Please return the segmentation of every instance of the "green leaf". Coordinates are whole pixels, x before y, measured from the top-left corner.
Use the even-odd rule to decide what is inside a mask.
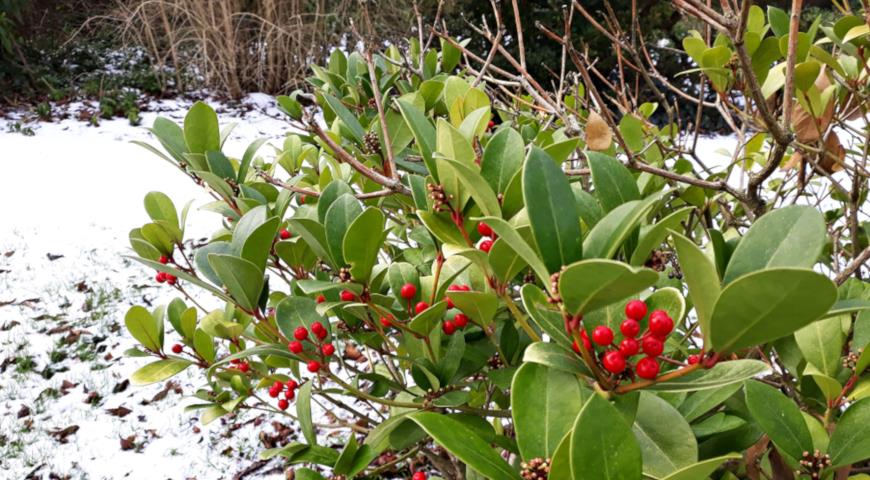
[[[836,468],[860,462],[870,458],[870,398],[853,403],[840,418],[830,440],[828,452],[831,456],[832,468]]]
[[[744,381],[769,370],[768,366],[764,363],[756,360],[741,359],[717,363],[713,368],[694,371],[679,378],[657,383],[647,388],[648,390],[672,392],[688,392],[719,388]]]
[[[174,122],[165,118],[159,117],[154,120],[153,127],[149,129],[156,137],[166,151],[178,162],[185,162],[185,154],[189,152],[184,136],[184,131]],[[151,149],[151,147],[145,144],[134,142],[147,148]]]
[[[689,294],[696,311],[701,331],[705,339],[709,339],[711,319],[713,315],[715,306],[721,290],[719,278],[715,265],[693,241],[673,231],[672,236],[678,257],[685,279]]]
[[[640,239],[631,256],[630,264],[634,266],[640,266],[644,264],[649,257],[651,252],[660,246],[669,233],[669,230],[676,230],[689,214],[694,207],[685,207],[670,214],[649,227],[641,230]]]
[[[524,156],[524,143],[520,134],[511,128],[500,128],[487,142],[481,162],[481,175],[495,192],[504,193],[514,176],[521,170]]]
[[[571,428],[571,423],[565,420],[576,418],[586,399],[591,393],[574,375],[536,363],[524,363],[515,373],[511,386],[511,405],[518,446],[523,459],[527,461],[537,457],[546,458],[552,457],[561,441]]]
[[[363,136],[365,135],[365,131],[357,119],[357,117],[346,108],[341,101],[325,92],[322,92],[322,96],[329,106],[341,120],[348,129],[354,139],[359,145],[363,145]]]
[[[517,253],[504,241],[497,239],[494,243],[488,255],[488,261],[498,279],[504,283],[508,283],[522,270],[528,266]]]
[[[341,180],[333,180],[326,185],[321,194],[316,205],[317,211],[317,218],[320,223],[324,222],[329,209],[338,198],[345,194],[353,194],[352,188],[345,182]]]
[[[454,223],[447,220],[438,214],[421,210],[417,210],[417,215],[432,235],[433,235],[440,241],[445,244],[466,245],[466,242],[461,233]]]
[[[315,300],[307,297],[297,296],[287,296],[276,305],[275,318],[278,328],[285,337],[289,338],[293,338],[293,333],[296,328],[301,326],[311,331],[311,325],[316,322],[320,322],[329,333],[331,329],[330,322],[323,316],[317,313]]]
[[[493,293],[488,292],[466,291],[448,291],[446,295],[450,298],[457,308],[470,317],[470,319],[479,325],[488,325],[493,319],[498,309],[498,297]]]
[[[141,306],[133,306],[127,312],[125,316],[125,325],[127,329],[134,338],[147,349],[153,352],[161,352],[163,344],[163,330],[161,326],[162,319],[155,318],[147,309]]]
[[[314,431],[311,406],[311,402],[313,381],[309,381],[302,384],[298,391],[297,397],[295,402],[296,404],[297,417],[300,428],[307,442],[313,445],[317,443],[317,438]]]
[[[433,153],[435,149],[436,141],[436,132],[435,128],[422,112],[410,103],[404,100],[398,99],[396,103],[405,121],[413,133],[417,147],[430,174],[436,182],[439,182],[439,176],[433,160]]]
[[[648,269],[631,267],[623,263],[611,260],[600,260],[595,259],[582,261],[571,265],[562,272],[559,279],[559,292],[563,300],[566,310],[572,315],[588,313],[636,294],[654,285],[658,279],[658,274]]]
[[[704,390],[690,395],[683,403],[679,405],[678,409],[687,421],[691,422],[699,418],[732,396],[741,388],[742,384],[738,382],[720,387]]]
[[[279,223],[278,217],[272,217],[254,229],[245,239],[240,250],[236,252],[243,258],[254,264],[262,272],[264,272],[278,229]],[[236,239],[234,234],[234,244]]]
[[[825,276],[809,270],[789,268],[780,268],[759,271],[742,276],[724,288],[715,306],[710,321],[710,332],[709,337],[712,348],[717,352],[724,353],[765,343],[790,334],[822,316],[833,304],[837,297],[836,286]]]
[[[327,212],[324,221],[326,244],[332,257],[340,267],[348,264],[344,256],[343,243],[345,234],[352,223],[363,211],[359,201],[352,194],[342,194],[332,205]]]
[[[523,361],[544,365],[553,369],[574,374],[587,376],[591,374],[582,362],[581,358],[572,351],[553,343],[541,342],[534,342],[524,350],[524,354]]]
[[[832,317],[826,319],[815,321],[795,332],[795,340],[805,359],[812,364],[822,373],[828,376],[835,377],[841,366],[841,351],[846,338],[841,325],[842,317]]]
[[[823,216],[817,209],[803,206],[791,206],[775,210],[763,216],[755,222],[742,239],[733,253],[724,275],[724,282],[728,284],[740,276],[766,268],[781,267],[810,268],[815,264],[826,241],[826,229]]]
[[[378,208],[370,207],[357,217],[349,226],[343,240],[343,249],[345,260],[350,266],[350,272],[353,279],[361,283],[367,284],[370,278],[372,269],[377,261],[377,256],[385,238],[385,216]]]
[[[156,222],[162,220],[177,228],[179,227],[178,215],[174,204],[168,196],[160,192],[152,191],[147,194],[144,201],[146,211],[152,220]]]
[[[280,95],[275,98],[280,109],[292,118],[299,121],[302,117],[303,110],[301,105],[295,98],[284,95]]]
[[[524,165],[522,182],[523,194],[534,238],[541,256],[549,272],[557,272],[561,267],[572,263],[581,259],[583,247],[578,214],[572,190],[564,173],[547,154],[538,148],[532,147]]]
[[[591,395],[575,421],[570,439],[571,470],[575,480],[637,480],[641,478],[642,457],[640,448],[629,425],[615,407],[599,395]]]
[[[269,139],[267,138],[262,138],[254,141],[249,144],[244,153],[240,164],[236,181],[239,183],[243,183],[246,181],[247,173],[256,153],[262,145],[266,143]]]
[[[213,109],[203,102],[198,101],[190,109],[184,119],[184,138],[189,152],[197,154],[204,154],[208,151],[220,151],[220,132],[217,115]]]
[[[489,444],[463,423],[450,416],[437,413],[421,412],[408,417],[415,422],[438,443],[461,461],[488,478],[503,480],[522,480],[519,475]]]
[[[169,358],[150,363],[133,372],[130,379],[132,384],[137,386],[146,385],[163,381],[183,371],[194,362],[177,358]]]
[[[592,229],[583,243],[586,258],[613,258],[624,243],[631,238],[637,226],[653,208],[665,191],[661,191],[639,201],[630,201],[615,208],[605,215]]]
[[[713,458],[707,459],[676,471],[660,480],[692,480],[705,479],[717,469],[723,463],[730,460],[736,460],[743,457],[737,453]]]
[[[411,330],[423,336],[428,336],[433,329],[440,323],[446,310],[446,302],[441,301],[434,304],[422,312],[418,314],[409,322],[408,327]]]
[[[524,308],[535,323],[554,341],[565,347],[569,347],[573,341],[565,331],[564,320],[561,312],[553,308],[548,302],[548,298],[542,290],[535,285],[531,284],[525,284],[520,291]]]
[[[571,469],[571,460],[570,439],[571,435],[570,432],[563,437],[556,450],[553,454],[551,460],[550,470],[548,474],[547,480],[573,480]]]
[[[639,200],[641,196],[634,178],[628,169],[615,158],[596,152],[586,152],[590,168],[592,180],[595,187],[595,193],[605,213],[609,212],[624,203],[635,200]]]
[[[804,451],[813,451],[812,437],[797,405],[790,399],[774,388],[757,381],[748,381],[745,385],[745,399],[748,410],[756,422],[781,451],[798,460]]]
[[[526,242],[512,226],[500,218],[494,217],[483,217],[479,218],[471,218],[475,221],[484,221],[495,231],[499,238],[505,241],[532,269],[538,278],[545,279],[549,278],[549,273],[547,268],[530,245]]]
[[[698,459],[698,447],[692,429],[679,412],[665,400],[649,392],[641,392],[634,424],[632,429],[639,445],[643,460],[643,470],[645,474],[657,477],[665,476],[695,463]]]
[[[789,28],[789,17],[788,13],[781,9],[773,6],[768,6],[768,19],[771,29],[776,37],[781,37],[788,34]]]
[[[239,257],[223,254],[208,254],[209,263],[231,295],[238,303],[243,308],[250,312],[257,310],[258,302],[263,285],[263,274],[256,265],[249,261]]]
[[[444,159],[454,171],[459,180],[474,200],[476,204],[484,215],[501,217],[501,209],[496,195],[484,179],[476,168],[464,162],[450,158]]]

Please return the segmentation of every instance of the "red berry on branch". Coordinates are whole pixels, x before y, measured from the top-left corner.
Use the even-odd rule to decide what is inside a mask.
[[[455,304],[453,302],[449,297],[445,297],[447,304],[447,309],[451,309],[455,308]]]
[[[269,389],[268,393],[271,398],[277,398],[279,395],[280,391],[273,386]]]
[[[487,237],[492,237],[493,235],[493,231],[491,227],[487,224],[484,222],[479,222],[477,226],[477,229],[480,235]]]
[[[280,399],[277,404],[279,409],[283,411],[283,410],[287,410],[289,407],[289,402],[285,399]]]
[[[301,206],[301,204],[305,204],[307,200],[307,196],[303,194],[300,194],[298,197],[298,202]]]
[[[400,292],[401,297],[406,300],[412,300],[416,295],[417,289],[415,285],[411,283],[406,283],[401,287]]]
[[[322,323],[318,322],[314,322],[311,326],[311,330],[318,338],[323,339],[328,333]]]
[[[297,340],[301,341],[307,339],[309,334],[308,330],[304,327],[302,326],[298,326],[294,331],[294,338]]]
[[[658,309],[650,313],[650,318],[651,320],[656,317],[662,316],[665,317],[669,317],[669,316],[666,311]]]
[[[340,294],[340,299],[343,301],[353,301],[356,297],[356,296],[352,291],[348,290],[343,290]]]
[[[635,338],[640,332],[640,325],[637,320],[631,319],[625,319],[620,326],[620,330],[622,334],[626,337]]]
[[[495,126],[495,122],[492,120],[490,120],[487,125],[487,129],[490,130]]]
[[[619,350],[622,355],[626,357],[630,357],[638,353],[640,348],[638,342],[633,338],[624,338],[619,344]]]
[[[165,265],[169,262],[169,258],[165,255],[161,255],[159,258],[158,262]]]
[[[177,281],[177,277],[171,274],[166,273],[166,282],[170,285],[175,285]]]
[[[388,328],[392,326],[392,324],[391,320],[387,317],[380,317],[380,322],[383,327]]]
[[[419,301],[415,306],[415,310],[416,314],[419,314],[429,308],[429,304],[423,301]]]
[[[250,369],[250,365],[248,362],[244,362],[239,365],[239,370],[243,373],[247,373]]]
[[[626,367],[625,357],[617,351],[609,351],[604,356],[602,362],[605,369],[614,374],[618,374],[624,371]]]
[[[448,320],[449,321],[445,321],[442,325],[442,328],[443,332],[447,335],[452,335],[456,330],[456,326],[453,322]]]
[[[301,342],[297,341],[293,340],[295,341],[291,341],[288,345],[288,348],[292,353],[297,354],[301,353],[303,350],[303,346]]]
[[[291,389],[292,390],[286,390],[284,395],[287,400],[293,400],[295,397],[295,391]]]
[[[270,388],[271,389],[275,389],[280,391],[284,386],[284,385],[281,381],[277,381],[277,379]]]
[[[614,336],[613,331],[609,327],[605,326],[598,326],[593,330],[592,337],[593,342],[599,345],[604,346],[609,345],[613,342]]]
[[[424,472],[420,471],[418,471],[413,474],[412,479],[413,480],[427,480],[427,476]]]
[[[687,359],[688,364],[693,365],[697,364],[699,363],[701,358],[700,355],[698,355],[692,354],[694,355],[689,355]]]
[[[488,239],[481,242],[478,247],[481,251],[486,252],[488,253],[491,249],[493,245],[493,241]]]
[[[642,348],[644,353],[650,356],[655,357],[661,354],[663,351],[664,346],[663,342],[653,336],[645,336],[642,340]]]
[[[466,284],[463,284],[458,286],[461,291],[469,291],[471,290],[470,286]]]
[[[646,315],[647,311],[647,307],[644,301],[638,300],[632,300],[626,304],[625,311],[626,316],[631,319],[639,321],[643,319]]]
[[[172,352],[176,354],[178,354],[182,353],[183,349],[183,346],[180,344],[174,344],[172,347]]]
[[[639,360],[635,368],[637,375],[641,378],[649,380],[655,379],[659,373],[660,367],[655,358],[651,357],[645,357]]]
[[[164,283],[166,280],[166,274],[163,272],[158,272],[155,277],[155,281],[158,283]]]
[[[322,353],[326,356],[330,356],[334,354],[335,352],[335,347],[331,344],[324,344],[321,349]]]
[[[457,313],[453,318],[453,324],[458,328],[464,328],[468,324],[469,320],[468,316],[462,313]]]
[[[307,370],[312,373],[314,373],[321,369],[321,364],[317,361],[313,360],[307,363]]]
[[[649,324],[649,328],[650,332],[659,337],[666,336],[673,330],[674,324],[673,320],[665,314],[666,315],[654,315],[650,317]]]
[[[592,345],[590,340],[585,330],[581,330],[581,338],[583,342],[584,346],[587,350],[591,350],[592,349]]]
[[[316,303],[320,304],[325,302],[326,301],[326,297],[322,294],[319,294],[316,299]]]
[[[292,235],[290,231],[286,229],[281,229],[279,233],[279,235],[282,240],[286,240],[290,238],[291,238]]]
[[[295,380],[291,379],[286,382],[286,388],[290,390],[295,390],[300,385]]]

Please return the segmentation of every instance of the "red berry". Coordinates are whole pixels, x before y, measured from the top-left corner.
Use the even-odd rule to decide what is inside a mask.
[[[158,262],[165,265],[169,262],[169,258],[165,255],[161,255],[159,258]]]
[[[694,355],[689,355],[687,359],[688,364],[692,365],[697,364],[699,363],[701,358],[700,355],[698,355],[692,354]]]
[[[294,338],[297,340],[301,341],[307,339],[309,331],[305,327],[301,326],[298,326],[294,331]]]
[[[633,338],[625,338],[620,342],[619,346],[619,350],[621,354],[625,357],[630,357],[637,354],[639,351],[639,345],[637,341]]]
[[[442,325],[442,328],[443,332],[447,335],[452,335],[456,330],[456,326],[453,322],[448,320],[449,321],[445,321]]]
[[[298,197],[298,203],[301,204],[305,204],[307,200],[307,196],[303,194],[300,194]]]
[[[658,363],[654,357],[645,357],[637,362],[635,369],[638,376],[644,379],[655,379],[659,372],[660,368]]]
[[[401,297],[406,300],[412,300],[416,295],[417,290],[415,285],[411,283],[407,283],[401,287],[400,292]]]
[[[279,233],[279,235],[282,240],[286,240],[290,238],[291,238],[292,235],[290,231],[286,229],[281,229]]]
[[[488,253],[491,249],[493,245],[493,241],[488,239],[481,242],[478,247],[480,250]]]
[[[605,369],[614,374],[618,374],[624,371],[626,367],[626,363],[625,358],[622,354],[617,351],[608,351],[604,356],[602,362]]]
[[[298,389],[298,382],[292,379],[291,379],[286,382],[286,388],[290,390],[295,390],[297,387]]]
[[[613,342],[614,336],[613,331],[609,327],[605,326],[597,326],[593,331],[592,336],[592,340],[597,344],[603,346],[609,345]]]
[[[585,330],[581,330],[581,338],[583,342],[584,346],[587,350],[591,350],[592,349],[592,345],[587,334]]]
[[[495,126],[495,122],[491,120],[488,122],[487,129],[491,129]]]
[[[463,286],[461,285],[455,284],[451,284],[448,288],[447,290],[450,291],[463,291]]]
[[[297,341],[292,341],[288,344],[288,348],[292,353],[297,354],[301,353],[303,350],[303,346],[301,342]]]
[[[625,313],[628,318],[633,319],[638,321],[643,319],[646,315],[647,311],[647,306],[643,301],[639,300],[632,300],[626,304]]]
[[[166,280],[166,274],[163,272],[158,272],[155,277],[155,281],[158,283],[164,283]]]
[[[448,297],[446,297],[447,307],[447,309],[451,309],[455,308],[455,305],[452,300]]]
[[[239,364],[239,370],[243,373],[247,373],[250,369],[250,364],[246,362]]]
[[[175,285],[177,281],[177,277],[171,274],[166,273],[166,282],[170,285]]]
[[[650,356],[654,357],[660,355],[663,351],[664,346],[663,342],[653,336],[645,336],[642,340],[642,348],[644,353]]]
[[[463,284],[458,286],[461,291],[469,291],[471,290],[470,286],[466,284]]]
[[[387,317],[380,317],[380,322],[383,327],[388,328],[392,326],[392,324],[391,320]]]
[[[469,320],[468,316],[462,313],[457,313],[453,318],[453,324],[458,328],[463,328],[467,325]]]
[[[419,301],[415,306],[415,310],[416,314],[419,314],[429,308],[429,304],[423,301]]]
[[[239,364],[241,363],[241,359],[236,358],[229,361],[233,364]]]
[[[321,340],[325,338],[329,334],[325,328],[322,323],[318,322],[314,322],[311,326],[311,331]]]
[[[278,402],[278,408],[281,410],[287,410],[288,407],[289,409],[289,402],[285,399],[280,399]]]
[[[284,385],[281,381],[277,381],[277,379],[270,388],[271,389],[275,389],[280,391],[284,386]]]
[[[321,349],[322,353],[326,356],[330,356],[334,354],[335,352],[335,347],[331,344],[324,344]]]
[[[427,480],[427,476],[424,472],[420,471],[418,471],[413,474],[412,479],[413,480]]]
[[[183,346],[180,344],[174,344],[172,347],[172,352],[176,354],[178,354],[182,353],[183,349]]]
[[[318,371],[319,370],[321,366],[319,362],[314,360],[313,360],[309,362],[308,361],[307,367],[308,371],[313,373]]]
[[[665,314],[666,315],[654,315],[650,317],[649,324],[649,328],[650,332],[657,336],[667,336],[673,330],[674,324],[673,320]]]
[[[285,393],[285,398],[288,400],[293,400],[295,397],[295,391],[291,389],[292,390],[286,390]]]
[[[326,297],[322,294],[319,294],[316,299],[316,303],[321,304],[319,303],[323,303],[326,301]]]
[[[487,237],[492,237],[493,233],[492,229],[489,225],[484,222],[479,222],[477,226],[477,229],[480,235]]]
[[[670,317],[669,316],[666,311],[662,310],[658,309],[660,310],[654,310],[654,311],[650,313],[650,319],[661,316],[668,317]]]
[[[268,392],[270,397],[273,398],[277,398],[279,395],[280,391],[273,386],[273,387],[270,388]]]
[[[620,330],[622,334],[626,337],[634,338],[639,334],[640,330],[640,325],[636,320],[632,319],[625,319],[620,326]]]
[[[356,298],[355,294],[351,291],[347,290],[343,290],[340,294],[340,299],[343,301],[352,301]]]
[[[581,353],[579,346],[576,341],[573,341],[572,344],[572,349],[576,354],[580,355]]]

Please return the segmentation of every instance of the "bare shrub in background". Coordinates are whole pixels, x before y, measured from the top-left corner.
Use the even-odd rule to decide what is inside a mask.
[[[117,5],[109,18],[117,22],[122,39],[129,44],[143,47],[151,57],[160,71],[169,72],[165,81],[173,80],[178,90],[183,91],[193,87],[185,73],[192,73],[196,83],[235,97],[251,91],[278,93],[291,89],[303,80],[310,64],[328,56],[329,50],[348,42],[351,25],[362,21],[366,4],[355,0],[262,0],[256,1],[234,0],[118,0]],[[414,3],[410,0],[382,0],[378,2],[370,2],[372,35],[381,40],[393,40],[407,36],[414,25]]]

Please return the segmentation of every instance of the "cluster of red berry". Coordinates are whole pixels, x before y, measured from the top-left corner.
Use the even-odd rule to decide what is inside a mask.
[[[274,383],[269,389],[268,393],[271,398],[278,398],[282,390],[284,390],[284,397],[278,400],[277,405],[280,410],[286,410],[289,406],[289,401],[295,399],[295,392],[299,385],[295,380],[291,379],[286,382],[276,381]]]
[[[648,309],[646,303],[640,300],[631,300],[625,307],[626,319],[620,324],[620,332],[624,338],[617,344],[614,343],[614,332],[607,326],[598,326],[592,331],[591,342],[585,330],[581,330],[581,338],[587,351],[593,352],[593,343],[604,348],[600,355],[601,365],[609,372],[616,375],[627,373],[631,376],[630,358],[641,353],[645,356],[637,361],[633,368],[638,377],[645,379],[654,379],[659,375],[660,367],[657,358],[664,351],[664,343],[674,327],[674,322],[664,310],[656,310],[649,314],[648,329],[641,335],[640,321],[646,317]],[[579,347],[575,341],[572,346],[576,353],[580,353]],[[636,340],[640,334],[640,341]]]
[[[484,222],[478,222],[477,229],[479,234],[484,237],[489,237],[484,239],[479,243],[478,248],[483,251],[488,253],[491,249],[495,240],[496,236],[492,229],[489,225]]]
[[[156,283],[166,283],[170,285],[175,285],[177,282],[177,277],[171,274],[163,272],[158,272],[155,277]],[[165,265],[169,263],[169,259],[166,255],[161,255],[158,260],[160,263]]]
[[[244,361],[240,359],[232,359],[231,362],[233,364],[243,373],[246,373],[250,371],[250,364],[246,361]]]
[[[317,340],[309,339],[309,331],[306,327],[302,326],[297,327],[294,331],[294,340],[288,344],[288,349],[293,353],[299,355],[305,350],[303,342],[308,342],[312,344],[320,360],[312,358],[308,360],[307,367],[308,371],[312,373],[318,372],[321,368],[324,362],[335,353],[335,348],[333,344],[323,342],[328,335],[328,332],[321,322],[314,322],[310,328]]]
[[[469,319],[464,313],[458,312],[453,316],[452,320],[445,320],[442,324],[442,331],[447,335],[452,335],[457,329],[461,329],[468,325]],[[411,303],[416,296],[417,292],[416,286],[411,283],[405,283],[400,290],[400,296],[404,299],[408,301],[409,312],[411,308]],[[414,310],[415,314],[420,314],[431,306],[426,301],[419,301],[414,306]],[[448,291],[471,291],[470,287],[465,284],[458,285],[454,284],[448,287]],[[393,326],[393,316],[380,317],[381,324],[386,328]],[[454,309],[455,306],[450,298],[446,297],[447,309]]]

